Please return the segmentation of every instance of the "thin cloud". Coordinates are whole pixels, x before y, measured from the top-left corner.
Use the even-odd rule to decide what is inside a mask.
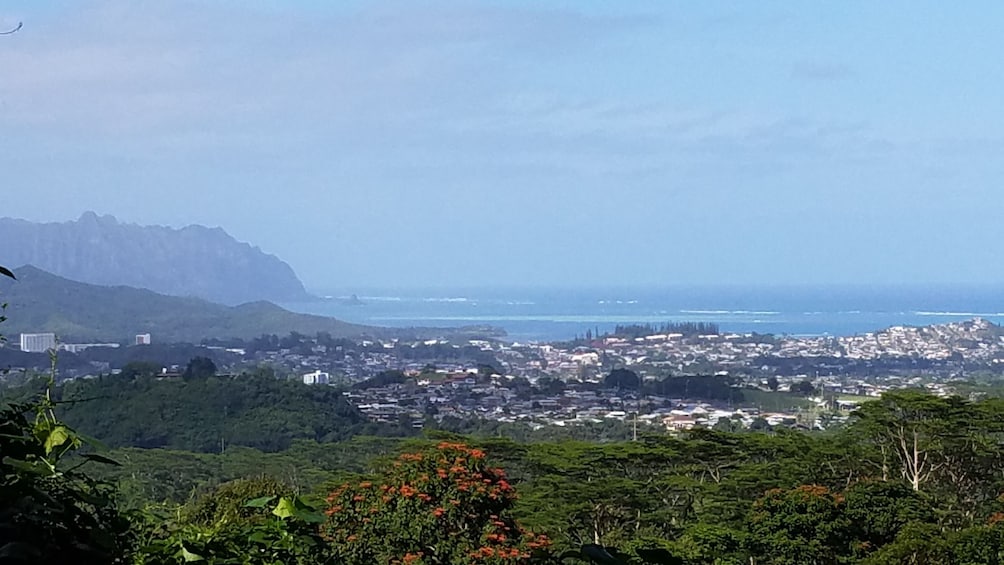
[[[810,81],[835,81],[848,79],[854,76],[854,71],[849,67],[845,65],[837,63],[822,61],[803,60],[795,62],[790,69],[790,76],[795,79]]]
[[[411,3],[382,4],[335,12],[237,10],[188,2],[147,5],[116,0],[74,7],[68,17],[42,22],[17,42],[0,48],[0,100],[0,122],[95,135],[182,138],[188,133],[213,129],[247,139],[249,130],[257,130],[265,143],[284,132],[294,136],[300,127],[345,132],[366,122],[407,123],[469,104],[468,99],[489,95],[511,70],[511,59],[521,57],[537,59],[570,50],[587,50],[606,37],[653,23],[648,17],[603,17],[562,10],[538,10],[444,2],[417,6]]]

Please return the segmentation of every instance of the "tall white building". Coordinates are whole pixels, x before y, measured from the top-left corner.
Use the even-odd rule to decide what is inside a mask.
[[[329,384],[330,380],[330,374],[325,372],[318,371],[311,373],[305,374],[302,378],[304,383],[309,385],[320,384]]]
[[[20,339],[21,351],[30,352],[38,353],[56,349],[56,337],[54,333],[40,333],[36,334],[21,334]]]

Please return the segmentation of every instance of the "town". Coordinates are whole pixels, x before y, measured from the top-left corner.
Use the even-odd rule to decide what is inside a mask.
[[[143,358],[144,348],[149,348],[149,361],[164,359],[162,378],[179,377],[189,355],[206,355],[227,375],[262,367],[309,385],[345,387],[344,395],[372,420],[422,427],[428,418],[526,423],[534,428],[608,422],[681,431],[695,426],[742,428],[785,426],[820,429],[842,421],[859,402],[895,388],[922,387],[941,396],[953,392],[953,384],[974,374],[998,373],[1004,366],[1004,338],[1000,327],[980,319],[923,327],[896,327],[861,335],[841,337],[804,337],[725,333],[710,325],[627,326],[607,335],[585,337],[562,343],[524,343],[495,339],[470,339],[456,344],[445,338],[424,340],[334,339],[326,335],[263,336],[253,340],[210,341],[198,346],[172,344],[156,349],[149,334],[137,335],[134,344],[57,344],[54,334],[22,334],[20,354],[59,349],[62,378],[82,378],[121,371],[123,364]],[[13,376],[31,370],[26,366],[9,370]],[[99,359],[114,353],[118,363]],[[626,379],[610,379],[616,374],[629,375]]]

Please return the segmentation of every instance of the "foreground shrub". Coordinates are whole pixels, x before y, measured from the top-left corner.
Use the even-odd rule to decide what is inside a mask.
[[[511,514],[516,495],[503,470],[489,466],[484,452],[459,443],[442,442],[435,449],[402,454],[381,480],[342,485],[328,496],[327,520],[322,529],[341,562],[347,565],[402,564],[420,565],[443,564],[458,565],[462,564],[511,565],[527,563],[536,558],[543,558],[550,543],[546,537],[526,531],[517,524]]]

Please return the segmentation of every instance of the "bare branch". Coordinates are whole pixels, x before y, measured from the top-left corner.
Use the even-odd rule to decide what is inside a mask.
[[[23,25],[23,22],[18,22],[18,23],[15,28],[5,31],[0,32],[0,35],[10,35],[22,29]]]

